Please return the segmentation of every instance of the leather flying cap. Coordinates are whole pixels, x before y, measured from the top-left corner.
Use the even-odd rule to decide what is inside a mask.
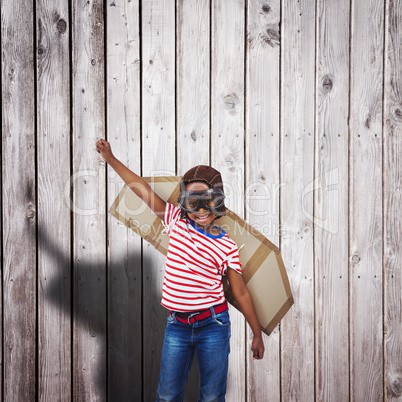
[[[199,165],[192,168],[185,173],[181,180],[181,191],[184,191],[187,184],[198,181],[204,182],[210,186],[210,188],[217,188],[224,191],[223,186],[222,178],[220,172],[210,166],[203,165]],[[224,205],[218,209],[220,217],[221,216],[226,214],[226,209]]]
[[[198,181],[204,182],[208,184],[211,188],[214,187],[221,189],[223,192],[223,185],[221,176],[220,172],[212,167],[204,165],[199,165],[192,168],[186,172],[182,178],[181,183],[181,189],[184,190],[186,185],[191,182]]]

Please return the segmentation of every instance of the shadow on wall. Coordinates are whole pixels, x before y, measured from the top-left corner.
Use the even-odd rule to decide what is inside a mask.
[[[130,250],[120,259],[115,260],[108,268],[107,279],[97,264],[92,262],[89,255],[88,260],[76,262],[72,284],[70,274],[72,267],[70,256],[56,240],[51,238],[43,227],[38,232],[40,250],[51,258],[52,266],[45,285],[40,284],[44,299],[57,307],[65,316],[67,320],[74,320],[74,337],[71,341],[73,345],[73,378],[74,398],[88,397],[92,394],[104,395],[108,394],[108,401],[139,401],[143,392],[143,398],[154,400],[159,373],[160,359],[167,313],[160,304],[161,290],[154,286],[150,286],[145,301],[149,306],[156,306],[152,314],[156,317],[149,317],[143,320],[141,316],[143,305],[141,262],[145,273],[155,272],[149,259],[141,256],[140,250]],[[85,363],[96,367],[89,374],[85,373]],[[96,356],[86,353],[86,349],[95,352]],[[71,351],[59,350],[61,355]],[[53,325],[48,322],[41,325]]]

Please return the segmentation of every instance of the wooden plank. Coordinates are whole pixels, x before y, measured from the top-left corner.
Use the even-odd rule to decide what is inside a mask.
[[[209,134],[210,128],[210,19],[210,0],[199,0],[195,2],[180,0],[177,4],[177,113],[178,168],[179,173],[183,174],[192,167],[201,164],[209,164],[210,138]]]
[[[281,251],[290,280],[295,303],[285,317],[281,326],[281,340],[282,348],[281,367],[282,401],[314,401],[314,271],[313,238],[313,223],[305,211],[312,215],[313,207],[313,192],[305,190],[314,179],[314,138],[315,120],[314,116],[315,76],[315,23],[315,1],[301,2],[285,2],[283,4],[282,16],[281,53],[282,57],[281,92],[281,184],[280,195],[281,227]]]
[[[70,211],[65,202],[64,197],[65,188],[70,176],[70,124],[69,39],[69,6],[67,0],[39,0],[37,4],[36,25],[38,44],[37,71],[38,139],[37,143],[38,179],[38,289],[39,361],[38,396],[41,401],[71,401],[71,300],[70,242],[71,236]]]
[[[194,2],[180,0],[177,4],[177,15],[176,20],[177,42],[176,49],[177,59],[176,63],[177,83],[177,99],[176,104],[177,122],[176,126],[177,138],[177,168],[180,176],[192,167],[201,164],[210,165],[210,34],[210,0],[201,0]],[[186,401],[198,400],[199,380],[197,361],[195,356],[184,396]]]
[[[328,401],[344,401],[349,399],[349,346],[348,323],[349,303],[348,282],[348,117],[349,107],[348,103],[349,87],[349,12],[350,2],[345,0],[334,2],[323,0],[318,3],[316,82],[316,133],[315,180],[312,187],[315,191],[314,204],[314,244],[316,300],[316,399]]]
[[[384,350],[386,378],[384,382],[385,388],[384,393],[388,401],[400,401],[402,397],[402,318],[401,314],[402,286],[402,250],[400,244],[402,236],[402,223],[401,219],[402,211],[402,191],[401,187],[402,163],[402,72],[400,67],[402,63],[402,36],[400,27],[402,23],[402,3],[397,1],[389,0],[386,3],[385,57],[384,120],[384,161],[383,166],[384,188],[384,260],[385,302],[384,311],[385,331]]]
[[[279,246],[279,159],[279,130],[280,70],[279,66],[280,58],[280,35],[279,26],[281,10],[280,0],[274,0],[269,2],[253,1],[248,1],[246,44],[247,42],[246,89],[246,165],[246,219],[266,236],[275,244]],[[261,400],[280,401],[280,332],[278,326],[268,338],[264,336],[265,354],[263,361],[254,362],[248,354],[247,370],[248,400]]]
[[[2,92],[2,190],[3,216],[2,231],[3,253],[3,360],[3,397],[5,401],[26,401],[35,400],[36,299],[36,204],[35,163],[35,99],[34,84],[35,70],[34,66],[33,17],[33,1],[19,2],[4,0],[1,4]]]
[[[96,139],[105,134],[104,113],[104,61],[103,0],[90,0],[85,2],[74,1],[72,5],[73,65],[73,171],[72,184],[74,213],[73,218],[74,285],[73,372],[73,399],[89,401],[96,400],[106,400],[106,285],[105,184],[105,169],[100,164],[99,155],[94,151]]]
[[[175,2],[171,0],[153,0],[141,3],[142,15],[142,103],[142,172],[143,176],[175,175]],[[167,312],[160,304],[165,260],[151,245],[144,243],[143,252],[143,314],[144,318],[143,332],[144,336],[143,351],[143,400],[155,400],[158,383],[161,356]]]
[[[3,274],[3,264],[4,260],[3,255],[3,248],[2,246],[0,252],[1,259],[0,282],[1,283],[0,290],[0,316],[1,322],[4,322],[3,307],[4,303],[3,302],[3,289],[4,285]],[[0,395],[4,396],[3,395],[3,391],[4,387],[3,385],[4,355],[5,355],[4,350],[3,343],[0,349],[0,368],[2,375],[2,381],[0,381]],[[1,243],[3,247],[3,215],[2,205],[0,206],[1,216],[1,227],[0,231],[1,237]],[[0,327],[0,336],[2,340],[4,339],[3,326],[2,324]],[[2,176],[1,174],[0,184],[1,188],[1,193],[3,188],[2,183]],[[1,154],[1,161],[3,160],[2,153]]]
[[[211,43],[212,45],[211,80],[211,164],[221,172],[224,184],[226,197],[226,206],[242,217],[244,216],[244,105],[244,51],[245,2],[241,0],[230,0],[225,2],[217,1],[212,1],[212,15],[211,19],[212,33]],[[226,399],[234,401],[244,401],[246,393],[245,332],[245,321],[243,315],[230,306],[231,330],[231,351],[229,357],[229,368]],[[249,348],[249,343],[246,351],[250,354]]]
[[[119,401],[142,401],[142,356],[141,287],[141,240],[109,215],[108,220],[108,291],[108,399]],[[107,32],[106,36],[107,62],[107,132],[114,154],[133,171],[141,172],[140,143],[140,100],[139,1],[116,0],[107,4]],[[107,181],[108,185],[108,206],[116,197],[124,184],[112,169],[108,169]]]
[[[383,399],[383,318],[382,247],[382,113],[383,79],[383,54],[384,28],[383,23],[384,5],[377,1],[357,0],[352,3],[351,60],[351,101],[350,114],[351,150],[350,187],[349,202],[351,211],[350,216],[350,310],[350,357],[351,395],[354,400],[377,401]]]

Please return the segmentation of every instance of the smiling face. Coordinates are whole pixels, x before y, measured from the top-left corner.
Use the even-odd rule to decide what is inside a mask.
[[[203,230],[209,232],[208,228],[213,222],[216,216],[213,212],[207,210],[201,207],[197,212],[193,213],[187,213],[188,217],[198,226],[202,228]],[[210,187],[206,183],[202,182],[192,182],[187,184],[185,189],[188,191],[201,191],[208,190]]]

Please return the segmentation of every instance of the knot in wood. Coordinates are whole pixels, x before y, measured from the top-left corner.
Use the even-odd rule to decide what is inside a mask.
[[[67,24],[65,20],[64,19],[60,19],[57,23],[57,29],[60,34],[64,34],[66,32],[67,28]]]
[[[239,99],[237,95],[233,93],[225,96],[223,100],[225,109],[229,111],[234,110]]]
[[[268,3],[265,3],[262,7],[262,11],[265,13],[269,13],[271,10],[271,8]]]
[[[352,256],[351,260],[354,265],[356,265],[360,262],[360,258],[359,256],[355,254],[355,255]]]
[[[14,81],[15,75],[15,70],[12,68],[11,68],[8,74],[8,76],[10,80],[10,81]]]
[[[29,219],[31,219],[35,217],[35,208],[34,210],[33,206],[29,206],[26,213],[26,217]]]
[[[195,131],[192,131],[190,135],[191,139],[195,142],[197,139]]]
[[[329,93],[332,89],[333,87],[333,83],[332,79],[328,76],[323,77],[322,86],[325,93]]]
[[[402,394],[402,378],[395,377],[390,382],[389,380],[388,393],[389,391],[389,396],[393,398],[399,398]]]
[[[371,114],[368,114],[367,119],[366,117],[365,125],[367,129],[370,129],[371,125],[372,118]]]
[[[268,45],[271,47],[279,46],[280,44],[280,36],[279,27],[280,26],[276,25],[269,24],[265,29],[260,35],[260,41],[261,41],[263,45]]]
[[[43,57],[45,53],[45,49],[43,45],[39,45],[37,51],[39,58],[42,58]]]
[[[402,122],[402,105],[397,105],[399,106],[394,107],[393,112],[394,117],[396,121]]]

